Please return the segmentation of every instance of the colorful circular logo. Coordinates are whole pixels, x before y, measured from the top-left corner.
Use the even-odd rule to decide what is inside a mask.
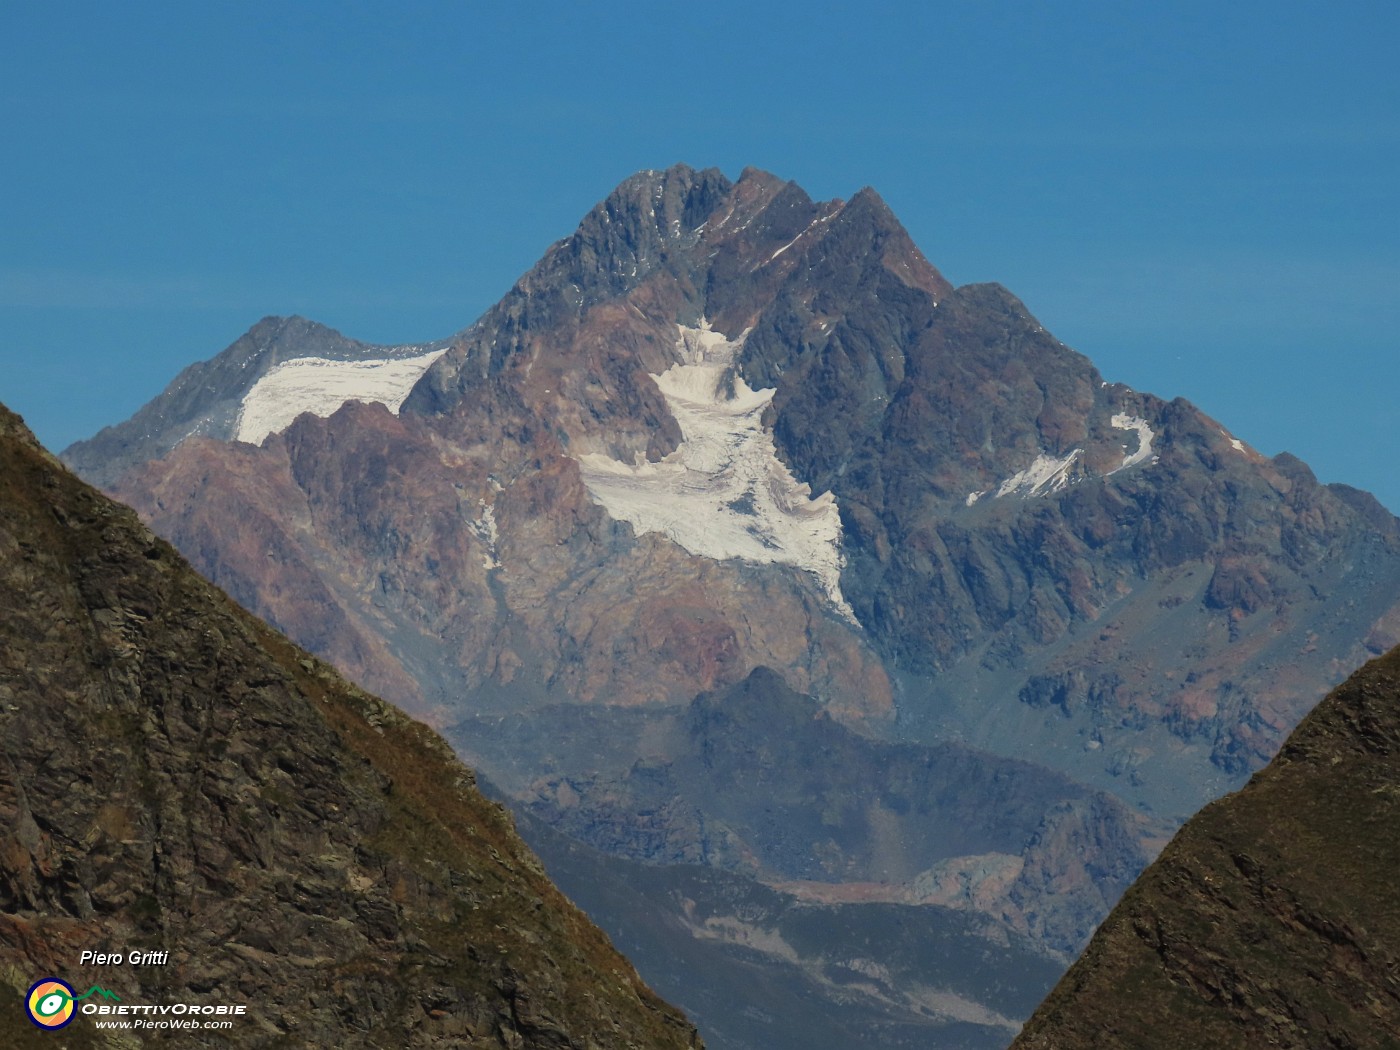
[[[26,1002],[30,1018],[35,1025],[47,1029],[56,1029],[64,1027],[70,1023],[75,1013],[73,988],[64,981],[53,978],[45,978],[33,984],[29,990]]]

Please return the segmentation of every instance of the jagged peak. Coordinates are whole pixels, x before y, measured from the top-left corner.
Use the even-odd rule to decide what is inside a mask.
[[[188,437],[199,435],[232,439],[243,400],[260,378],[279,364],[301,358],[319,358],[337,361],[407,358],[444,345],[381,347],[351,339],[323,324],[298,315],[285,316],[269,315],[258,321],[230,345],[212,357],[187,366],[156,396],[127,421],[104,428],[91,439],[74,443],[63,451],[63,459],[78,473],[101,488],[112,485],[126,469],[169,451]]]
[[[789,183],[772,173],[754,166],[747,166],[742,170],[736,185],[743,185],[751,187],[772,188],[776,191]]]
[[[229,354],[241,349],[250,349],[257,355],[269,350],[294,349],[303,354],[305,345],[338,345],[360,347],[369,345],[347,337],[337,330],[319,322],[295,314],[286,316],[270,315],[262,318],[222,353]]]
[[[837,210],[831,213],[831,226],[847,231],[846,236],[855,236],[858,243],[865,243],[872,258],[879,258],[882,264],[906,284],[922,289],[938,303],[953,291],[953,287],[921,251],[891,208],[874,189],[865,185],[846,202],[830,202],[826,207],[836,206]]]
[[[1291,452],[1285,450],[1273,457],[1272,461],[1275,467],[1291,478],[1300,478],[1311,484],[1316,484],[1316,478],[1311,469],[1305,462]]]
[[[879,193],[870,186],[863,186],[846,203],[845,213],[848,221],[863,221],[868,222],[885,231],[896,232],[908,238],[907,232],[893,210]]]
[[[585,237],[599,224],[623,223],[653,220],[661,233],[690,232],[700,225],[722,198],[729,193],[733,185],[718,168],[694,169],[682,162],[663,170],[649,169],[638,172],[624,180],[602,201],[591,210],[580,225],[574,238]]]
[[[892,214],[891,210],[880,194],[871,185],[864,185],[851,197],[851,203],[861,202],[875,208],[881,209]]]
[[[328,332],[337,335],[341,335],[339,331],[317,321],[298,314],[289,315],[267,315],[254,325],[252,330],[264,329],[275,330],[284,330],[289,327],[302,327],[308,329]]]

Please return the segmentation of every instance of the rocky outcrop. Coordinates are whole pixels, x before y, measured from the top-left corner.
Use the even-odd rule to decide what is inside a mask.
[[[476,690],[508,690],[523,698],[550,696],[625,704],[685,704],[701,689],[733,685],[758,665],[782,666],[795,685],[829,698],[833,708],[855,718],[890,716],[892,689],[874,650],[834,615],[818,582],[800,570],[764,572],[736,563],[696,558],[658,536],[636,536],[590,500],[577,465],[548,433],[504,426],[447,437],[418,416],[395,417],[380,406],[349,404],[329,420],[306,417],[262,447],[188,441],[166,459],[133,472],[120,489],[152,525],[195,558],[209,578],[366,684],[438,724],[449,724],[471,708],[462,701]]]
[[[501,809],[478,794],[471,773],[430,730],[362,691],[240,609],[193,571],[131,513],[81,483],[36,445],[17,417],[0,408],[0,944],[0,977],[6,1032],[29,1031],[18,1000],[31,981],[52,974],[83,988],[100,983],[128,1003],[225,1003],[248,1007],[231,1033],[181,1032],[181,1046],[512,1047],[695,1047],[694,1028],[652,994],[601,933],[551,885]],[[81,951],[124,952],[168,951],[164,965],[83,966]],[[81,1016],[68,1030],[85,1045],[115,1045]],[[124,1032],[120,1046],[171,1045],[169,1033]]]
[[[831,490],[841,507],[847,563],[841,588],[889,664],[918,680],[904,713],[948,726],[950,712],[991,681],[1034,702],[1037,680],[1079,678],[1059,705],[1069,722],[1042,727],[1040,746],[1067,754],[1063,771],[1117,791],[1112,769],[1131,749],[1145,749],[1166,767],[1140,769],[1156,798],[1128,790],[1128,796],[1183,817],[1211,797],[1208,791],[1176,804],[1165,781],[1230,782],[1263,764],[1318,694],[1369,654],[1360,642],[1393,607],[1400,588],[1400,531],[1393,516],[1354,490],[1322,486],[1294,456],[1266,460],[1185,401],[1166,402],[1104,380],[1089,361],[1052,337],[1014,296],[996,284],[948,289],[906,243],[894,217],[868,197],[859,227],[833,222],[824,236],[793,246],[799,263],[745,341],[744,374],[753,385],[775,385],[774,426],[782,458],[816,491]],[[1028,742],[980,721],[975,708],[953,718],[970,741],[1000,753],[1029,754]],[[1184,742],[1206,759],[1189,767],[1176,763]],[[1085,754],[1086,738],[1104,745]]]
[[[1393,832],[1400,817],[1400,651],[1394,651],[1359,670],[1302,722],[1277,757],[1240,792],[1213,804],[1191,820],[1115,908],[1086,951],[1024,1028],[1014,1050],[1094,1048],[1259,1047],[1393,1047],[1400,1031],[1400,895],[1393,875],[1400,864],[1400,841]]]

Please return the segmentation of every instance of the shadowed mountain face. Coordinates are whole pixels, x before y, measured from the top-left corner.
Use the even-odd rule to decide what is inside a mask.
[[[1004,1046],[1062,969],[1025,937],[989,937],[988,923],[973,913],[934,906],[878,902],[806,900],[739,875],[699,866],[643,864],[598,852],[525,815],[520,828],[565,891],[612,932],[616,942],[668,998],[682,1005],[712,1043],[738,1050],[807,1050],[812,1047],[928,1048],[995,1050]]]
[[[1084,954],[1029,1022],[1014,1048],[1120,1047],[1135,1050],[1186,1046],[1323,1048],[1400,1046],[1400,900],[1395,874],[1400,865],[1400,660],[1399,649],[1364,666],[1305,719],[1272,762],[1239,793],[1212,804],[1191,820],[1115,908]]]
[[[954,288],[931,266],[873,190],[828,203],[753,169],[738,178],[680,167],[630,177],[471,327],[433,347],[325,350],[342,338],[305,322],[267,322],[197,372],[215,391],[192,400],[179,382],[129,424],[71,452],[230,594],[351,675],[440,727],[518,806],[625,860],[703,862],[815,902],[846,899],[960,908],[1061,958],[1078,948],[1165,831],[1263,765],[1317,695],[1400,638],[1400,528],[1363,492],[1320,485],[1296,458],[1260,456],[1185,401],[1167,402],[1107,381],[998,285]],[[283,349],[251,382],[235,366],[265,342]],[[368,373],[422,367],[410,391]],[[260,445],[227,440],[268,426]],[[285,339],[306,328],[302,357]],[[828,754],[863,772],[845,778]]]
[[[655,863],[701,864],[738,872],[810,899],[925,904],[989,915],[1008,930],[1066,958],[1079,949],[1083,929],[1095,924],[1151,856],[1143,841],[1164,831],[1118,800],[1030,763],[1000,759],[953,745],[894,744],[862,737],[831,719],[813,699],[793,693],[775,672],[760,669],[734,688],[700,697],[674,719],[650,719],[628,750],[642,750],[644,735],[660,753],[639,759],[623,773],[555,774],[536,778],[515,791],[533,817],[610,855]],[[453,738],[465,753],[506,751],[488,719],[455,728]],[[614,721],[608,732],[627,731]]]
[[[249,1009],[229,1034],[180,1033],[180,1046],[509,1047],[696,1047],[694,1028],[650,992],[599,931],[551,885],[501,809],[478,794],[471,774],[430,730],[359,690],[230,602],[126,510],[84,485],[39,448],[17,417],[0,407],[0,984],[0,1025],[7,1045],[115,1046],[83,1016],[59,1037],[31,1027],[20,1002],[26,987],[43,976],[61,976],[77,989],[100,983],[128,1003],[242,1003]],[[126,952],[169,951],[164,966],[80,966],[81,951]],[[177,1045],[169,1033],[126,1032],[120,1046]]]

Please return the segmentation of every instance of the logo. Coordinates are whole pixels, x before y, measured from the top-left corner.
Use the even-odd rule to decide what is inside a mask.
[[[27,1009],[31,1020],[36,1026],[47,1029],[58,1029],[67,1026],[71,1021],[75,1012],[75,1003],[96,994],[105,999],[120,1001],[120,997],[107,990],[95,985],[81,995],[76,995],[73,989],[67,982],[54,978],[45,978],[33,984],[29,990],[26,1001]]]
[[[71,986],[61,980],[46,977],[32,985],[27,996],[27,1008],[31,1021],[38,1027],[49,1029],[63,1028],[71,1022],[75,1011],[74,1005],[75,993]]]

